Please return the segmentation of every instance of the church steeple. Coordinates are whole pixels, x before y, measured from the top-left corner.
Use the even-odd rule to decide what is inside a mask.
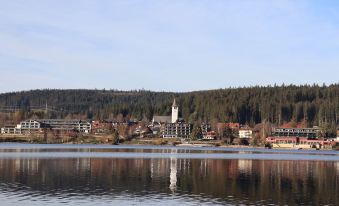
[[[179,110],[177,105],[176,102],[175,97],[172,105],[172,123],[176,123],[179,117],[179,114],[178,110]]]
[[[177,107],[176,101],[175,97],[172,105],[172,107]]]

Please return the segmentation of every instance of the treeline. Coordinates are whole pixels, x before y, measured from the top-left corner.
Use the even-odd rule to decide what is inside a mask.
[[[0,94],[0,108],[16,107],[17,111],[15,115],[16,119],[29,118],[36,116],[46,118],[73,118],[75,117],[89,119],[124,119],[151,120],[153,115],[170,115],[173,98],[175,98],[180,107],[180,114],[185,120],[193,123],[200,122],[208,122],[212,123],[221,122],[237,122],[252,125],[265,121],[280,125],[291,121],[298,122],[303,122],[309,126],[327,124],[338,126],[339,112],[339,83],[327,86],[311,85],[296,86],[292,85],[286,86],[276,86],[236,88],[181,93],[161,92],[155,92],[142,90],[130,91],[104,90],[58,90],[50,89]],[[41,111],[34,109],[39,107],[43,108],[47,105],[48,109],[47,115],[42,108]]]

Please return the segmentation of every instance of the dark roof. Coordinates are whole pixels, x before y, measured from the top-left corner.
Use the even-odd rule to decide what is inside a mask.
[[[170,123],[172,121],[172,117],[170,116],[153,116],[153,122],[164,123]]]

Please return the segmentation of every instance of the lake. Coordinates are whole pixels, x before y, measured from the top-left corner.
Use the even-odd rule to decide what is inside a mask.
[[[76,145],[42,145],[1,143],[0,148],[0,205],[45,205],[165,205],[339,205],[339,152],[335,151],[272,150],[262,149],[206,148],[184,147],[144,146]]]

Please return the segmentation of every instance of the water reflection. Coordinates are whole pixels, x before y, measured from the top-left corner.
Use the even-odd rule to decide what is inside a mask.
[[[251,172],[252,168],[252,160],[238,160],[238,169],[240,173],[247,173]]]
[[[89,204],[102,203],[131,204],[134,200],[138,204],[150,205],[171,204],[249,204],[259,205],[268,204],[289,204],[307,205],[312,204],[319,205],[323,204],[338,205],[339,183],[339,161],[295,161],[290,160],[280,161],[272,160],[239,159],[235,158],[255,156],[259,154],[233,150],[232,159],[223,159],[219,158],[229,155],[225,153],[221,154],[218,150],[194,150],[193,153],[200,153],[193,159],[187,158],[186,154],[192,154],[192,150],[185,148],[178,149],[173,147],[160,149],[126,148],[119,148],[116,156],[110,156],[112,151],[117,152],[112,148],[67,148],[68,152],[72,151],[69,156],[62,156],[66,149],[48,148],[28,148],[0,149],[1,154],[7,154],[0,157],[0,199],[5,200],[1,203],[20,205],[27,203],[41,205],[47,203],[63,203],[73,205],[79,201],[84,205]],[[320,158],[334,159],[338,158],[338,153],[332,152]],[[269,159],[273,155],[257,149],[265,159]],[[305,158],[304,154],[298,153],[293,158]],[[120,158],[121,156],[129,154],[133,159]],[[318,154],[306,158],[315,159]]]
[[[175,195],[177,199],[191,197],[204,203],[209,202],[224,204],[255,204],[259,205],[266,204],[313,204],[317,205],[322,204],[339,205],[339,162],[309,161],[274,161],[252,160],[224,160],[202,159],[111,159],[89,158],[78,158],[76,159],[0,159],[0,194],[5,194],[7,199],[25,200],[30,199],[47,201],[56,197],[61,199],[68,200],[75,198],[93,198],[98,197],[110,200],[132,196],[138,198],[156,198],[161,199]],[[176,153],[176,150],[171,150],[171,153]]]
[[[170,159],[170,183],[169,187],[172,192],[174,193],[176,191],[177,183],[177,158],[174,157]],[[177,150],[176,149],[172,149],[171,153],[177,153]]]

